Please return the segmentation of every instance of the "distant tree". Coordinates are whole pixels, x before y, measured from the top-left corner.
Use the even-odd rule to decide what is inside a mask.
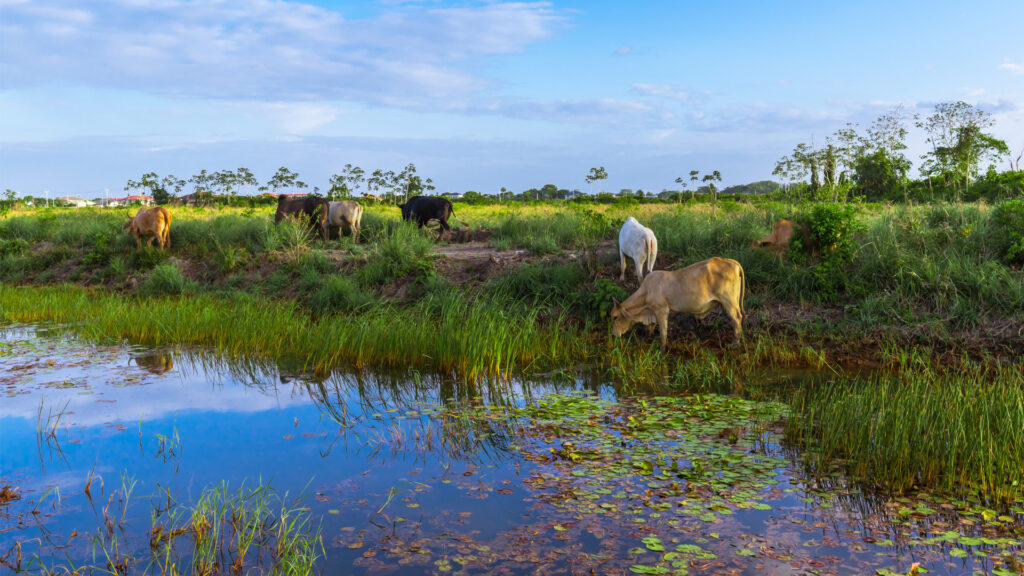
[[[240,167],[235,172],[235,184],[237,185],[240,192],[247,186],[254,190],[258,188],[259,183],[254,174],[247,168]]]
[[[893,155],[881,148],[861,157],[855,163],[853,178],[857,193],[870,200],[881,199],[891,195],[892,191],[905,188],[906,179],[911,164],[901,155]]]
[[[677,177],[674,181],[680,185],[680,190],[678,196],[676,196],[677,200],[681,203],[682,196],[689,183],[682,177]]]
[[[713,199],[713,200],[717,201],[717,194],[718,190],[714,183],[716,181],[721,182],[721,175],[718,170],[714,170],[711,174],[706,174],[702,179],[703,182],[706,182]]]
[[[954,186],[958,197],[968,190],[971,178],[977,175],[979,166],[986,158],[997,159],[1010,153],[1006,143],[983,132],[995,124],[990,114],[963,101],[938,103],[932,115],[916,121],[916,125],[927,133],[927,140],[933,149],[922,156],[923,162],[921,173],[926,176],[941,175]]]
[[[127,191],[137,191],[141,194],[150,196],[153,200],[155,204],[164,205],[170,202],[171,198],[168,188],[174,189],[176,192],[180,192],[181,188],[186,183],[170,175],[161,180],[155,172],[148,172],[141,177],[139,181],[129,179],[124,188]]]
[[[159,190],[154,190],[153,198],[155,203],[159,205],[169,204],[171,200],[179,195],[186,184],[185,180],[178,178],[174,174],[169,174],[162,179]]]
[[[16,203],[17,194],[14,190],[7,188],[4,193],[4,200],[0,201],[0,216],[6,216],[14,207]]]
[[[603,166],[596,168],[591,168],[589,174],[584,178],[590,185],[590,194],[593,194],[593,182],[603,180],[608,178],[607,172]]]
[[[306,183],[298,179],[299,173],[290,171],[287,167],[280,167],[274,175],[268,180],[266,185],[261,189],[268,190],[275,195],[279,195],[279,190],[286,189],[303,189],[308,187]]]

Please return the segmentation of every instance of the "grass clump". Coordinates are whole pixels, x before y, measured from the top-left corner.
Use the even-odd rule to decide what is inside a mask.
[[[176,263],[172,262],[168,262],[156,266],[150,274],[139,287],[140,294],[150,296],[181,295],[189,285]]]
[[[789,439],[804,448],[813,465],[824,470],[839,463],[855,477],[902,493],[916,487],[937,488],[951,494],[975,493],[986,499],[1013,501],[1024,496],[1020,474],[1024,467],[1024,453],[1019,449],[1024,442],[1024,377],[1016,365],[964,363],[955,370],[935,370],[922,354],[907,354],[897,364],[895,373],[881,373],[865,378],[838,378],[802,389],[792,400],[792,416],[785,427]]]
[[[348,277],[332,275],[320,286],[313,293],[308,299],[310,308],[316,312],[324,314],[342,312],[360,308],[374,303],[376,299],[372,292],[365,291],[359,286],[358,282]]]

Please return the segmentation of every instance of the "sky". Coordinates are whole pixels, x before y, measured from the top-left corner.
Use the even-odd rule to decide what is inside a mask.
[[[677,188],[676,177],[719,170],[724,186],[771,179],[775,163],[800,143],[820,145],[837,130],[855,122],[862,133],[874,119],[901,104],[909,116],[930,114],[936,103],[963,100],[993,115],[992,135],[1005,140],[1016,158],[1024,149],[1024,1],[867,0],[852,2],[733,1],[729,2],[588,0],[539,2],[267,0],[0,0],[0,187],[28,195],[101,197],[121,193],[127,181],[150,171],[186,178],[198,172],[249,168],[264,182],[282,165],[322,191],[345,164],[398,171],[411,162],[442,191],[520,191],[549,184],[589,191],[585,178],[592,167],[604,166],[609,178],[594,185],[596,190]],[[909,157],[916,169],[927,146],[910,118]]]

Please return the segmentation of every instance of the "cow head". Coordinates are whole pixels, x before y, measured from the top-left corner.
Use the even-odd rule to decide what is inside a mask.
[[[635,321],[632,316],[628,313],[622,305],[613,300],[614,304],[610,314],[612,333],[614,337],[620,337],[631,328]]]
[[[402,220],[409,220],[410,216],[409,217],[409,212],[408,203],[398,204],[398,206],[401,212]]]

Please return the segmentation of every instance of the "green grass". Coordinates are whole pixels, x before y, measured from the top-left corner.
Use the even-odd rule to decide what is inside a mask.
[[[839,377],[801,389],[791,400],[792,416],[785,429],[790,440],[803,449],[811,465],[825,471],[837,464],[857,478],[899,493],[918,487],[956,494],[974,494],[986,499],[1007,502],[1024,498],[1024,418],[1024,374],[1016,364],[962,362],[956,369],[937,369],[931,366],[926,353],[902,353],[892,367],[894,372],[887,371],[864,377]]]
[[[190,344],[206,346],[226,356],[297,360],[311,370],[323,370],[345,364],[363,368],[411,368],[457,374],[466,378],[509,377],[533,368],[573,363],[586,355],[579,330],[563,322],[541,322],[536,312],[515,312],[501,302],[484,298],[473,300],[430,294],[412,307],[400,308],[384,304],[342,315],[311,315],[293,302],[270,303],[261,299],[226,299],[204,294],[186,298],[127,298],[67,286],[55,288],[19,288],[4,285],[0,287],[1,320],[11,322],[49,321],[68,325],[86,337],[95,339],[126,338],[143,344]]]

